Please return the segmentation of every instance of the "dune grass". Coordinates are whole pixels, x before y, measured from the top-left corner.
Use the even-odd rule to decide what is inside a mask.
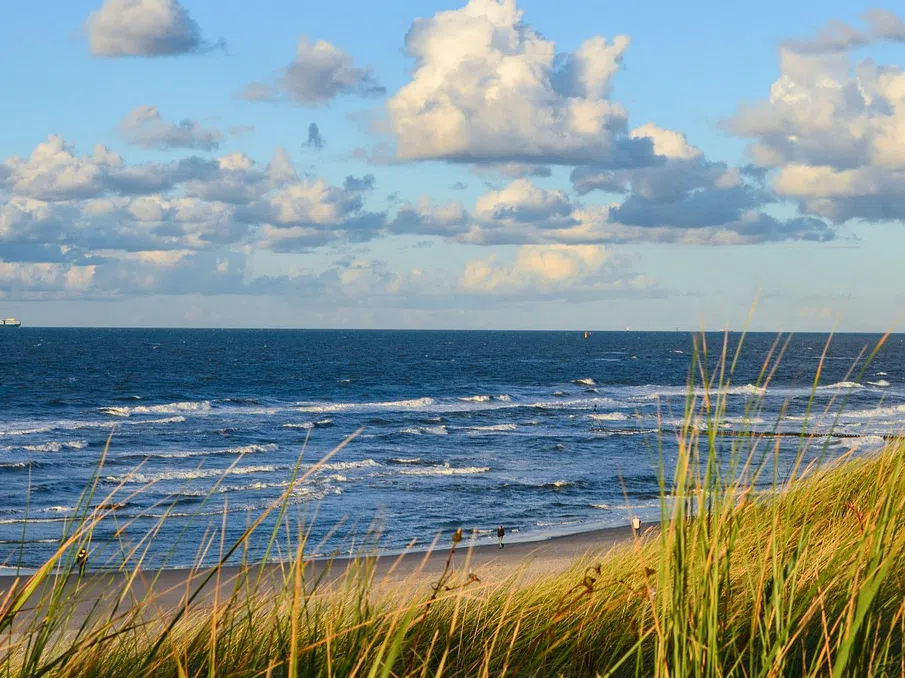
[[[126,603],[117,610],[101,603],[94,611],[79,609],[73,586],[74,551],[111,512],[92,508],[96,486],[86,490],[79,519],[69,526],[56,555],[0,599],[0,676],[360,676],[370,678],[396,676],[896,676],[905,674],[905,530],[905,477],[901,444],[891,440],[881,453],[824,464],[804,421],[798,439],[798,455],[787,475],[779,475],[780,438],[774,430],[727,437],[722,424],[735,360],[724,343],[713,357],[700,339],[692,359],[683,424],[675,432],[679,456],[668,466],[660,454],[662,519],[659,530],[628,543],[599,560],[581,559],[565,574],[531,580],[481,581],[481,572],[451,564],[428,586],[410,580],[394,586],[378,581],[374,558],[358,557],[335,579],[312,573],[305,556],[305,528],[289,522],[288,501],[294,483],[305,480],[298,470],[286,491],[231,545],[211,533],[198,548],[217,550],[220,565],[198,569],[196,578],[174,606],[139,567],[152,536],[131,550],[117,588],[107,595]],[[277,516],[267,550],[282,555],[281,566],[266,578],[260,565],[246,563],[228,586],[200,588],[228,576],[222,565],[245,549],[248,538],[270,516]],[[758,387],[767,387],[784,348],[780,341],[765,360]],[[134,600],[129,590],[140,580],[150,590]],[[768,491],[753,491],[763,474],[772,474]],[[749,403],[752,420],[761,406],[756,394]],[[459,533],[449,542],[450,554],[461,546]]]

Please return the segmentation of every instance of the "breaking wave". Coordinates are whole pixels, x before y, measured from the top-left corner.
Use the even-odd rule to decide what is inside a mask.
[[[434,398],[424,397],[416,399],[366,403],[323,403],[303,402],[296,405],[297,409],[301,411],[317,413],[340,412],[353,410],[357,411],[380,410],[399,410],[422,409],[429,407],[435,403]]]
[[[373,459],[368,458],[360,461],[338,462],[323,464],[318,467],[318,470],[337,471],[377,467],[381,465]]]
[[[21,449],[32,452],[58,452],[64,449],[83,449],[88,445],[87,441],[82,440],[78,441],[69,441],[65,442],[51,441],[46,443],[33,445],[25,445]]]
[[[415,457],[413,458],[391,458],[387,460],[389,463],[403,465],[422,465],[432,463],[424,461],[421,457]]]
[[[451,467],[448,463],[441,466],[433,466],[420,469],[408,469],[400,471],[401,474],[415,476],[443,476],[462,475],[481,474],[490,471],[490,467]]]
[[[293,429],[310,430],[314,428],[331,426],[333,423],[333,419],[325,419],[313,422],[293,423],[286,423],[282,425],[282,428],[289,429]]]
[[[426,434],[431,435],[447,435],[448,431],[446,427],[442,425],[438,426],[407,427],[400,430],[400,433],[412,435],[422,435]]]
[[[842,390],[859,389],[864,387],[860,383],[849,381],[844,381],[826,385],[818,386],[816,390]]]
[[[118,458],[151,458],[174,459],[182,459],[206,456],[236,456],[270,452],[278,449],[278,445],[273,443],[267,444],[252,444],[228,448],[208,450],[201,449],[199,450],[177,451],[173,452],[138,452],[123,454]]]
[[[506,432],[517,430],[517,424],[507,423],[506,424],[502,424],[478,426],[465,427],[469,432],[476,433]]]
[[[104,479],[108,482],[117,483],[121,482],[146,484],[153,482],[217,478],[222,476],[243,475],[263,473],[272,473],[287,468],[269,465],[264,466],[254,466],[236,467],[225,469],[202,469],[175,471],[165,471],[157,473],[134,473],[117,476],[108,476]]]
[[[165,404],[144,406],[120,407],[105,407],[99,408],[99,412],[110,416],[125,417],[129,417],[135,414],[163,414],[192,413],[209,411],[211,408],[211,402],[206,400],[194,402],[193,401],[181,402],[177,402]]]
[[[623,413],[619,412],[609,412],[607,413],[597,413],[589,415],[590,418],[599,421],[623,421],[629,418]]]
[[[597,382],[591,378],[583,378],[579,379],[572,380],[572,383],[580,385],[591,386],[596,386]]]

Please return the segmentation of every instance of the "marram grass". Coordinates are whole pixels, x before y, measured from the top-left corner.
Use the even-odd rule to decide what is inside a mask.
[[[733,362],[724,345],[715,374],[708,373],[707,347],[699,343],[691,369],[684,423],[675,433],[679,452],[668,478],[663,471],[661,528],[597,560],[579,559],[568,572],[554,577],[489,584],[450,564],[431,586],[389,586],[376,579],[373,559],[359,558],[335,581],[311,575],[304,559],[305,532],[289,522],[287,507],[292,485],[231,545],[211,533],[200,550],[221,560],[244,553],[248,537],[270,516],[277,516],[268,551],[283,557],[275,585],[255,587],[261,567],[246,563],[234,584],[205,597],[193,584],[175,605],[144,578],[154,575],[141,569],[142,557],[154,535],[125,551],[120,608],[78,609],[66,577],[74,570],[74,552],[99,521],[112,518],[94,498],[96,486],[86,489],[81,517],[67,528],[56,556],[0,598],[0,676],[194,677],[207,676],[360,676],[364,678],[399,676],[905,676],[905,481],[903,449],[895,440],[874,456],[808,465],[806,451],[820,442],[801,434],[797,467],[788,477],[772,476],[772,492],[753,492],[755,479],[774,470],[780,437],[754,433],[728,444],[721,427]],[[783,349],[780,345],[765,360],[760,385],[766,387]],[[198,568],[196,584],[219,582],[226,569]],[[129,587],[140,580],[149,591],[136,600]],[[760,405],[755,397],[749,407],[753,417]]]

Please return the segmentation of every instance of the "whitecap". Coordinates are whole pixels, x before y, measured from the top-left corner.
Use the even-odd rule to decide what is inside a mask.
[[[154,405],[144,405],[129,407],[103,407],[98,410],[100,413],[119,417],[128,417],[134,414],[168,414],[205,412],[211,409],[211,402],[206,400],[204,401],[191,401]]]
[[[874,435],[867,435],[854,439],[849,439],[845,440],[844,444],[853,450],[877,450],[882,448],[888,443],[882,436]]]
[[[416,465],[424,463],[421,457],[415,457],[413,458],[392,458],[388,459],[389,462],[394,464],[409,465]]]
[[[109,482],[119,483],[124,481],[128,483],[140,483],[144,484],[153,482],[217,478],[222,476],[241,475],[264,473],[272,473],[285,468],[269,465],[263,466],[253,466],[235,467],[227,469],[199,469],[178,471],[174,470],[155,473],[135,473],[119,476],[108,476],[104,479]]]
[[[332,419],[328,418],[312,422],[294,423],[286,423],[282,425],[282,428],[291,429],[296,429],[309,430],[318,427],[322,427],[331,426],[333,423]]]
[[[468,431],[481,433],[488,432],[504,432],[517,430],[517,424],[507,423],[506,424],[502,424],[479,426],[465,427]]]
[[[490,467],[452,467],[447,464],[440,466],[426,467],[419,469],[403,470],[399,472],[404,475],[421,476],[441,476],[462,475],[481,474],[490,471]]]
[[[317,468],[320,470],[336,471],[376,467],[381,466],[374,460],[369,458],[359,461],[337,462],[322,464]]]
[[[64,442],[52,441],[41,444],[29,445],[22,446],[23,450],[31,452],[58,452],[65,448],[68,449],[82,449],[86,447],[88,443],[83,441],[66,441]]]
[[[620,421],[627,420],[628,417],[622,412],[609,412],[605,413],[596,413],[588,415],[592,419],[600,421]]]
[[[590,378],[582,378],[578,379],[572,380],[572,383],[589,386],[594,386],[598,383],[594,379]]]
[[[844,381],[826,385],[818,386],[816,390],[847,390],[863,388],[863,387],[860,383],[849,381]]]
[[[111,416],[126,417],[130,416],[130,408],[126,407],[118,407],[112,406],[110,407],[103,407],[98,410],[101,414],[105,414]]]
[[[425,434],[434,435],[447,435],[448,433],[446,427],[441,425],[442,426],[407,427],[400,430],[400,433],[412,435],[421,435]]]
[[[174,416],[171,417],[156,419],[127,422],[130,425],[149,425],[177,423],[182,423],[186,421],[185,416]]]
[[[305,402],[297,403],[296,407],[301,411],[317,413],[324,413],[354,410],[362,411],[375,410],[392,410],[425,409],[434,404],[433,398],[426,397],[407,400],[364,403],[339,403]]]
[[[461,401],[466,402],[487,402],[492,400],[492,396],[488,395],[474,395],[472,396],[463,397],[457,398]]]
[[[884,379],[881,379],[877,381],[867,381],[866,383],[873,386],[882,387],[888,387],[891,383]]]
[[[119,458],[149,458],[180,459],[197,457],[221,455],[225,456],[232,455],[240,456],[274,451],[278,449],[278,445],[274,443],[266,444],[252,444],[228,448],[221,448],[209,450],[205,449],[169,452],[139,452],[124,454]]]

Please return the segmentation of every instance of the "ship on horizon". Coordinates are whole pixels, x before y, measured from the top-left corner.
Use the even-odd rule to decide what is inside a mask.
[[[11,328],[17,328],[21,327],[21,323],[17,318],[9,317],[4,319],[0,319],[0,328],[8,329]]]

